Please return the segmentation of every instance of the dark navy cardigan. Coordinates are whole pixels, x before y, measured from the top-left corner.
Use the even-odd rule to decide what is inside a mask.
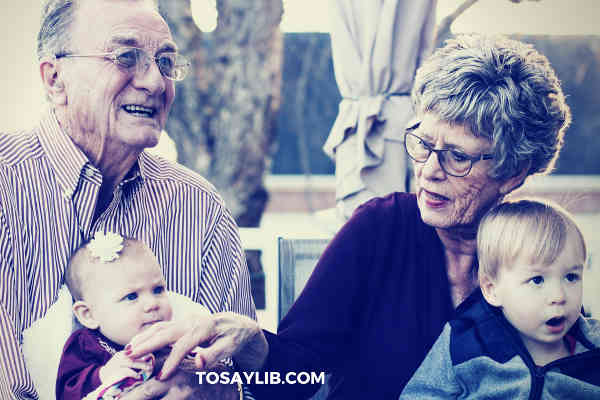
[[[421,221],[415,195],[396,192],[383,198],[373,200],[360,207],[332,241],[321,257],[304,290],[281,323],[277,335],[266,332],[270,350],[264,371],[277,371],[283,374],[290,371],[328,371],[332,373],[330,399],[375,399],[379,400],[396,399],[441,332],[444,325],[454,313],[446,270],[443,248],[435,230]],[[308,385],[268,385],[256,384],[250,388],[258,399],[304,399],[318,389]]]

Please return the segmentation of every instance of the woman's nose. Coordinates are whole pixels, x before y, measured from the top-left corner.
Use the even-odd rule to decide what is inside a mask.
[[[424,178],[433,178],[442,179],[445,173],[441,166],[440,156],[438,153],[432,152],[429,157],[424,163],[420,163],[421,168],[421,172]]]

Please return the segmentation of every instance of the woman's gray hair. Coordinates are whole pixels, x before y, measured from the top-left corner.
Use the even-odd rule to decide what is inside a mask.
[[[41,23],[37,39],[37,55],[39,60],[45,56],[49,56],[66,53],[70,50],[71,32],[71,26],[74,20],[76,9],[81,0],[45,0],[42,5]],[[158,9],[158,0],[150,0],[156,9]]]
[[[474,135],[488,138],[493,144],[494,165],[490,172],[491,178],[506,179],[517,175],[529,165],[528,175],[551,172],[562,146],[564,133],[570,122],[571,115],[558,79],[547,58],[535,50],[531,45],[499,36],[465,35],[446,42],[445,46],[432,54],[417,71],[412,94],[413,106],[419,116],[429,111],[451,124],[464,124]]]

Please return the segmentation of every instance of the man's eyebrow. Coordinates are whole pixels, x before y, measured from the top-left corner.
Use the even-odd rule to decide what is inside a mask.
[[[142,47],[136,38],[128,36],[114,36],[110,42],[117,45],[123,46],[140,48]],[[158,48],[157,53],[164,52],[177,52],[177,46],[172,41],[167,41]]]
[[[135,38],[127,36],[114,36],[110,41],[111,43],[124,46],[133,47],[139,47],[139,42]]]
[[[157,53],[166,52],[177,52],[177,47],[175,43],[169,41],[163,44],[158,48]]]

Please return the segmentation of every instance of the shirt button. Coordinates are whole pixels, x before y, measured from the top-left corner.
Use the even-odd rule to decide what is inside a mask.
[[[90,169],[85,169],[84,172],[85,176],[90,177],[92,177],[94,175],[94,171]]]
[[[72,197],[73,193],[73,191],[71,190],[65,190],[67,191],[63,192],[63,197],[66,199],[70,199]]]

